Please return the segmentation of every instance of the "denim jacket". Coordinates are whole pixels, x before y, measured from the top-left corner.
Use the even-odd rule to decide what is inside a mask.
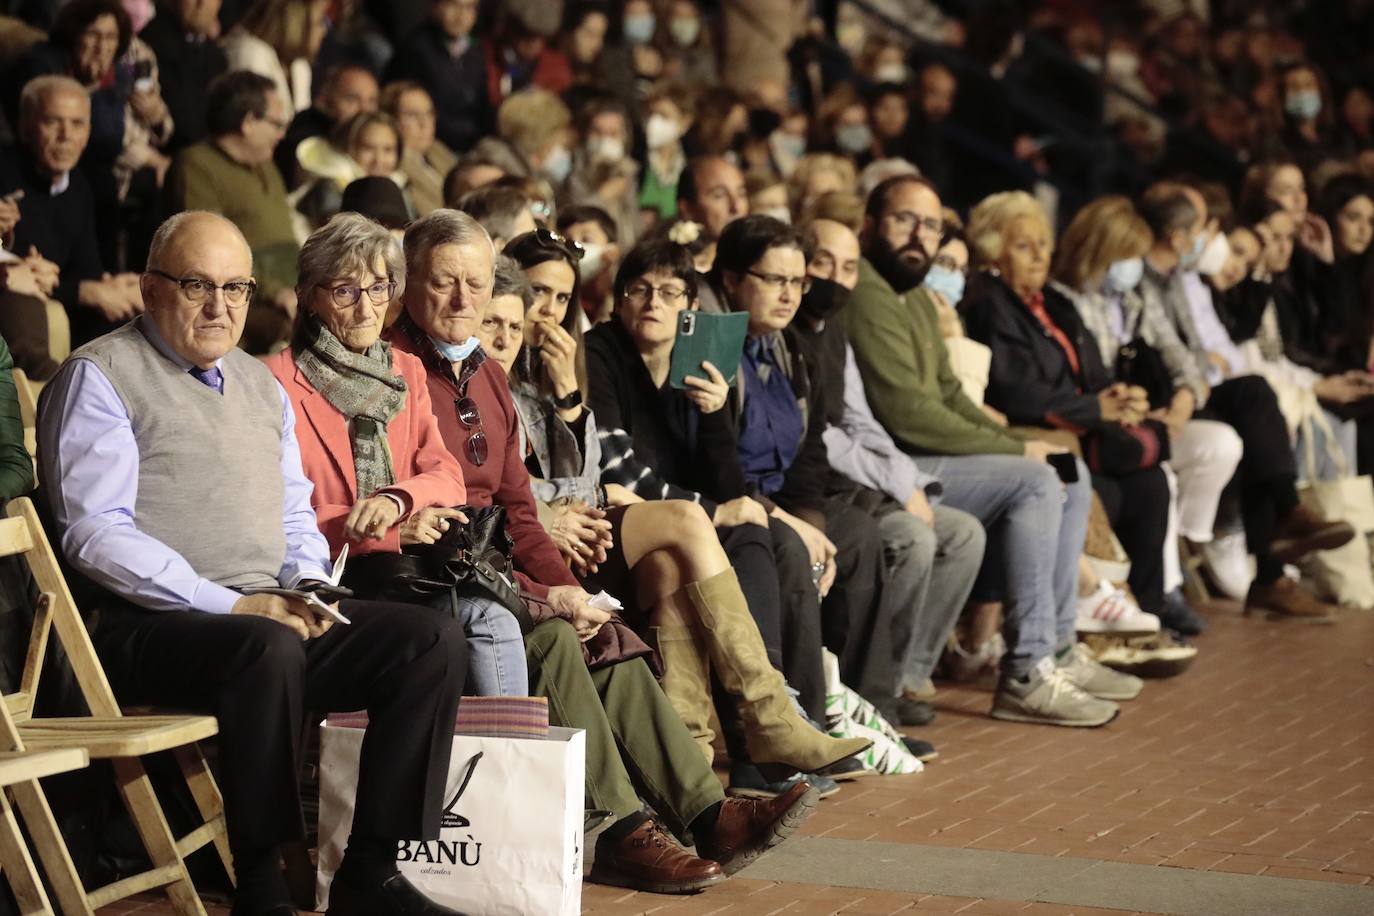
[[[573,431],[559,416],[553,404],[527,383],[512,385],[512,397],[521,420],[519,435],[520,455],[535,454],[542,475],[531,475],[531,489],[536,500],[547,503],[563,498],[597,507],[601,504],[599,481],[601,449],[594,418],[587,407],[582,439],[580,445]]]

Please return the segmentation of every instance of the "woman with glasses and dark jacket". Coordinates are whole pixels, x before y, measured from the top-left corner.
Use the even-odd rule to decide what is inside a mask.
[[[524,326],[525,346],[516,352],[501,347],[496,360],[507,361],[515,402],[520,414],[520,449],[537,495],[578,497],[594,493],[593,536],[579,543],[556,539],[586,589],[606,591],[648,612],[664,668],[663,689],[698,741],[708,762],[712,759],[712,674],[734,698],[747,729],[745,744],[750,758],[790,765],[804,771],[822,768],[860,751],[865,742],[833,740],[807,724],[792,705],[782,675],[771,665],[744,592],[708,515],[693,501],[678,499],[647,501],[619,485],[599,486],[600,467],[587,443],[595,440],[595,418],[582,400],[585,373],[577,314],[580,248],[557,234],[543,229],[512,238],[504,252],[522,268],[530,286]],[[717,370],[708,366],[686,396],[707,414],[724,407],[728,388]],[[487,312],[501,309],[496,296]],[[780,742],[779,727],[790,736]],[[555,510],[582,511],[569,505]]]
[[[298,257],[298,294],[302,316],[289,348],[270,357],[267,365],[288,393],[298,418],[297,433],[305,475],[312,481],[311,505],[334,554],[349,546],[354,570],[361,569],[367,554],[398,553],[407,545],[435,543],[461,514],[454,508],[466,502],[463,469],[443,444],[428,394],[423,367],[413,355],[394,351],[380,336],[387,307],[405,284],[405,264],[400,246],[387,229],[357,213],[338,214],[308,238]],[[492,601],[459,596],[451,590],[432,598],[434,605],[462,623],[469,643],[470,685],[478,695],[526,695],[528,684],[522,636],[515,616]],[[387,583],[369,581],[360,590],[380,598]]]

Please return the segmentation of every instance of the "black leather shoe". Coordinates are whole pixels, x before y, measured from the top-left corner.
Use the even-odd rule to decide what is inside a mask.
[[[336,875],[330,889],[330,904],[326,916],[463,916],[458,911],[435,903],[425,896],[400,873],[396,872],[370,887],[359,887]]]
[[[909,752],[923,762],[927,762],[939,756],[937,750],[931,743],[922,740],[904,736],[902,739],[904,745]]]

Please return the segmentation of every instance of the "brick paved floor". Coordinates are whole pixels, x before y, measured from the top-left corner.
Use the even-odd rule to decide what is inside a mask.
[[[1334,626],[1244,620],[1232,604],[1210,608],[1211,631],[1198,641],[1202,651],[1191,672],[1171,681],[1151,682],[1115,723],[1095,731],[995,723],[984,716],[991,695],[974,688],[942,687],[937,724],[914,732],[936,743],[942,754],[921,775],[860,780],[824,803],[803,831],[811,836],[1025,853],[1359,885],[1374,883],[1374,614],[1347,614]],[[962,898],[825,886],[825,875],[811,874],[803,884],[738,878],[693,898],[672,898],[586,885],[583,912],[609,916],[628,914],[888,914],[913,910],[986,914],[1123,912],[988,898]],[[162,903],[141,901],[100,911],[104,914],[171,912]]]

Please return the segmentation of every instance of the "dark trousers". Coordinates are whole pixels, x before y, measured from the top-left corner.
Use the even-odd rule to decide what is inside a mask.
[[[220,784],[225,800],[228,837],[236,856],[304,837],[297,771],[306,712],[369,711],[369,723],[361,753],[352,835],[381,840],[437,838],[457,707],[466,675],[467,650],[463,632],[453,619],[425,608],[396,603],[344,601],[340,610],[353,624],[336,624],[321,637],[305,641],[284,625],[260,616],[150,611],[124,604],[103,610],[93,635],[100,658],[120,702],[171,706],[217,716],[219,722]]]
[[[825,719],[825,687],[821,656],[823,643],[821,600],[811,573],[809,556],[802,540],[786,523],[770,518],[770,532],[773,544],[773,561],[776,569],[781,601],[781,627],[783,671],[790,686],[798,691],[800,704],[812,720],[823,724]]]
[[[719,539],[735,573],[747,602],[751,616],[758,628],[770,660],[776,668],[784,671],[782,625],[782,598],[773,553],[773,541],[770,530],[757,525],[747,524],[717,529]]]
[[[1279,520],[1297,505],[1296,480],[1296,461],[1276,395],[1270,385],[1260,376],[1243,376],[1228,380],[1212,389],[1207,404],[1198,416],[1218,420],[1233,427],[1242,440],[1244,452],[1233,483],[1239,502],[1248,547],[1257,559],[1257,581],[1263,584],[1273,583],[1282,573],[1282,565],[1269,557],[1269,549]]]
[[[1094,473],[1092,479],[1094,489],[1101,499],[1114,532],[1131,561],[1131,570],[1127,581],[1141,608],[1150,613],[1160,613],[1164,602],[1164,578],[1163,553],[1170,496],[1168,483],[1162,468],[1157,466],[1146,470],[1118,476],[1110,476]]]
[[[871,513],[847,504],[841,497],[831,497],[827,502],[825,535],[836,545],[838,567],[835,583],[822,605],[824,643],[838,656],[841,681],[886,714],[891,713],[897,688],[897,678],[893,644],[893,619],[897,610],[882,600],[884,565],[883,545],[876,521]]]

